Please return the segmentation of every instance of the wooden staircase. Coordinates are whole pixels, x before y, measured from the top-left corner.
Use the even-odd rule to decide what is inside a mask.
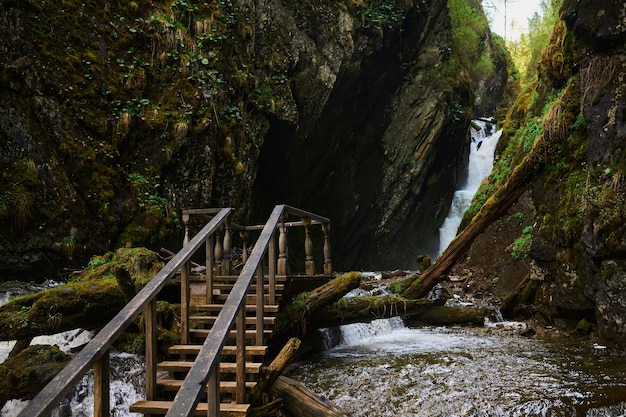
[[[217,318],[237,278],[234,274],[213,277],[213,304],[200,303],[192,304],[191,309],[194,314],[190,316],[189,343],[174,345],[168,349],[168,359],[157,364],[158,377],[156,382],[158,400],[139,401],[130,407],[131,412],[147,415],[165,415],[172,404],[173,399],[180,388],[187,373],[191,368],[206,338],[210,336],[211,329]],[[237,358],[238,350],[236,345],[237,329],[229,330],[229,338],[222,348],[219,367],[220,375],[219,385],[220,399],[220,416],[245,417],[251,405],[237,402]],[[244,324],[246,344],[245,349],[245,377],[244,388],[247,395],[255,385],[268,348],[265,343],[260,344],[256,342],[257,332],[257,297],[256,293],[257,287],[254,283],[246,297]],[[279,284],[275,284],[275,304],[263,304],[263,342],[271,335],[275,322],[284,285],[285,276],[278,276],[276,280]],[[207,415],[208,406],[205,393],[195,408],[195,415]],[[264,294],[268,294],[269,277],[264,275]],[[192,277],[192,281],[202,282],[204,276]],[[269,302],[267,295],[263,301]]]
[[[321,225],[323,275],[332,275],[329,240],[330,222],[327,218],[285,205],[276,205],[265,225],[241,226],[232,223],[234,208],[184,210],[185,239],[183,246],[116,316],[99,331],[20,413],[17,417],[44,417],[49,415],[89,371],[93,369],[94,417],[110,417],[110,349],[129,326],[137,322],[142,311],[145,336],[146,399],[132,405],[129,411],[149,416],[183,417],[202,415],[210,417],[229,416],[246,416],[250,409],[246,396],[255,385],[267,351],[267,340],[274,328],[279,301],[284,290],[288,267],[287,229],[293,227],[304,228],[304,271],[307,276],[315,275],[311,225]],[[181,309],[181,344],[169,347],[167,361],[157,362],[157,302],[159,294],[173,280],[180,281]],[[233,275],[231,230],[239,232],[242,242],[241,270],[238,276]],[[209,218],[200,230],[189,240],[190,216]],[[204,275],[191,275],[193,260],[203,253],[206,257]],[[259,233],[252,249],[248,254],[247,245],[248,234]],[[289,216],[298,219],[289,222]]]

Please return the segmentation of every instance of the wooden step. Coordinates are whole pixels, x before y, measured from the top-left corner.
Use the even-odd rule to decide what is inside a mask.
[[[130,406],[130,412],[143,414],[147,415],[152,414],[156,414],[163,415],[167,413],[173,403],[172,401],[139,401]],[[245,417],[250,406],[247,404],[221,403],[220,406],[220,416],[229,417]],[[198,404],[193,415],[202,416],[206,416],[208,412],[208,403],[199,403]]]
[[[233,287],[234,283],[213,283],[213,289],[221,291],[223,293],[230,291]],[[284,284],[276,284],[275,289],[276,293],[281,293],[284,289]],[[249,292],[256,294],[256,284],[252,284]],[[264,284],[264,292],[267,294],[269,291],[269,284]]]
[[[164,391],[178,391],[182,385],[183,380],[169,379],[161,379],[157,381],[157,386]],[[220,380],[220,392],[223,393],[231,393],[231,394],[236,392],[236,381],[228,381]],[[251,381],[245,381],[246,391],[251,391],[257,382]]]
[[[206,338],[210,334],[210,329],[190,329],[188,333],[192,336]],[[256,329],[247,329],[245,332],[246,339],[251,339],[256,337]],[[263,334],[267,337],[271,335],[273,331],[269,329],[264,329]],[[236,330],[231,330],[229,334],[230,338],[236,338]]]
[[[246,297],[246,305],[254,305],[256,302],[256,295],[254,294],[247,294]],[[213,298],[214,300],[222,303],[227,299],[229,294],[221,294],[219,295],[214,295]],[[269,300],[269,296],[265,294],[264,299],[264,304],[268,304]],[[280,299],[280,295],[278,293],[275,298]]]
[[[196,311],[208,311],[212,312],[217,311],[221,311],[223,304],[216,303],[214,304],[199,304],[191,306],[192,309]],[[278,312],[279,306],[277,305],[273,305],[265,304],[264,307],[264,312],[273,314]],[[247,304],[246,307],[246,312],[256,312],[256,304]]]
[[[226,276],[222,275],[218,275],[213,277],[213,283],[232,283],[236,282],[239,276],[237,275],[230,275]],[[191,274],[189,277],[190,281],[197,282],[206,282],[206,277],[202,274]],[[287,280],[286,276],[282,275],[275,275],[275,283],[283,283]],[[267,283],[269,282],[269,276],[265,274],[264,278],[264,282]],[[180,281],[180,275],[177,275],[175,280]],[[253,279],[256,280],[256,277]]]
[[[190,316],[190,321],[201,324],[213,324],[217,318],[216,316]],[[262,322],[266,325],[274,325],[276,317],[264,317]],[[245,317],[245,325],[256,325],[256,317]]]
[[[238,279],[239,275],[218,275],[214,276],[214,282],[234,282]],[[275,280],[277,283],[280,282],[285,282],[288,278],[284,275],[275,275]],[[264,282],[268,282],[269,280],[269,275],[264,275]]]
[[[159,370],[175,372],[185,372],[189,370],[192,366],[194,362],[190,361],[164,361],[157,364],[157,369]],[[235,373],[237,364],[230,362],[220,362],[220,372],[229,373]],[[255,362],[247,362],[245,367],[246,373],[253,374],[258,373],[262,364]]]
[[[169,347],[168,353],[173,354],[178,354],[197,355],[202,347],[201,345],[174,345]],[[267,346],[246,346],[246,354],[253,356],[261,356],[267,354]],[[237,346],[227,345],[223,347],[222,352],[223,355],[235,355],[237,351]]]

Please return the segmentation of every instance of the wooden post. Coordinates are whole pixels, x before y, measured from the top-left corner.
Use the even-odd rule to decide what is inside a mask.
[[[330,223],[322,223],[322,229],[324,236],[324,243],[323,250],[324,262],[323,271],[325,275],[332,275],[332,269],[331,254],[329,234],[330,234]]]
[[[222,270],[221,274],[227,276],[232,274],[232,268],[231,270],[232,262],[231,256],[232,248],[232,242],[230,226],[228,221],[226,221],[224,233],[223,249]]]
[[[214,237],[212,233],[206,240],[205,249],[206,253],[205,256],[206,260],[205,281],[205,300],[207,304],[212,304],[213,300],[213,277],[214,273],[213,268],[214,258],[213,247]]]
[[[246,362],[246,346],[245,335],[246,331],[245,326],[245,306],[241,306],[236,317],[236,344],[237,348],[236,359],[236,391],[235,396],[236,403],[240,404],[245,403]]]
[[[263,338],[264,322],[264,282],[263,267],[261,263],[257,269],[256,273],[257,277],[256,282],[257,289],[256,302],[256,345],[261,346],[264,342]]]
[[[189,317],[190,287],[189,283],[190,267],[190,263],[188,260],[181,268],[181,343],[186,345],[189,341]]]
[[[110,400],[109,385],[110,380],[109,371],[109,357],[110,353],[108,349],[107,349],[101,358],[95,362],[94,367],[94,417],[109,417],[109,404]]]
[[[273,233],[270,239],[268,250],[268,257],[269,259],[268,264],[269,292],[268,290],[269,298],[269,305],[276,305],[276,293],[275,289],[276,279],[276,244],[275,233]]]
[[[279,227],[279,237],[278,241],[279,251],[279,256],[277,266],[277,274],[283,276],[288,274],[287,255],[287,228],[283,221]]]
[[[156,383],[157,375],[157,331],[156,308],[156,299],[152,299],[146,306],[144,323],[145,327],[145,340],[146,344],[145,349],[146,377],[146,400],[150,401],[156,399],[156,391],[157,387]]]
[[[305,254],[305,273],[307,276],[311,276],[315,275],[315,265],[313,257],[313,247],[310,232],[311,218],[303,218],[302,221],[304,227],[305,233],[305,240],[304,244]]]
[[[223,250],[222,241],[221,230],[216,233],[216,238],[214,250],[214,258],[216,266],[216,269],[219,275],[222,275],[222,264]]]
[[[219,371],[218,373],[219,365],[219,359],[209,374],[209,378],[207,384],[207,396],[208,408],[207,417],[220,417],[220,410]]]

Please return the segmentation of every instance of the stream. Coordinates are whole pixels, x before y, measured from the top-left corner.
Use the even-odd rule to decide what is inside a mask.
[[[483,327],[443,328],[406,328],[399,318],[374,322],[370,325],[358,324],[341,326],[341,344],[304,361],[289,376],[302,382],[314,391],[338,405],[354,416],[380,417],[493,416],[626,416],[626,358],[623,351],[614,351],[604,346],[593,345],[590,341],[555,336],[543,338],[526,338],[519,335],[517,329],[489,323]]]

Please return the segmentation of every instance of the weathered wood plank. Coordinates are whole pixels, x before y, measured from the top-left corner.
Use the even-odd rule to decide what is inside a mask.
[[[166,414],[173,404],[173,401],[140,401],[130,406],[130,411],[135,413],[152,414]],[[250,407],[249,404],[220,403],[220,416],[237,417],[241,417],[246,416],[247,412]],[[208,403],[199,403],[192,409],[192,415],[201,416],[206,416],[208,409]]]

